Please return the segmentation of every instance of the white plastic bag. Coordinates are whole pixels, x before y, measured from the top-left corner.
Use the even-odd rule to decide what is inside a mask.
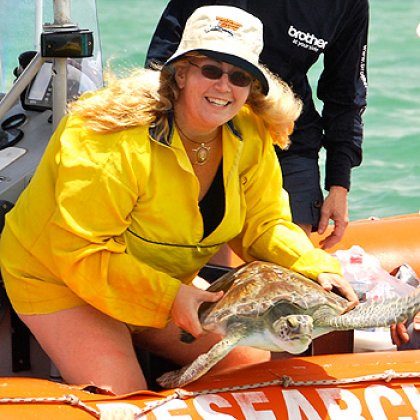
[[[359,245],[355,245],[347,250],[338,250],[333,255],[340,261],[342,268],[344,277],[349,281],[357,294],[361,302],[367,300],[381,300],[411,293],[415,288],[409,284],[391,275],[381,267],[380,261],[375,257],[367,253]]]

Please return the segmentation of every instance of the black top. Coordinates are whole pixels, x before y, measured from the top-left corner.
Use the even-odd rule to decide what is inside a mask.
[[[225,212],[225,199],[223,179],[223,159],[219,166],[214,179],[208,191],[199,203],[200,212],[201,212],[203,220],[204,228],[203,238],[207,237],[211,233],[212,233],[222,220]]]
[[[205,5],[225,4],[240,7],[260,18],[264,25],[264,48],[260,60],[287,82],[304,102],[304,110],[296,125],[289,151],[280,153],[281,157],[290,153],[294,153],[317,159],[320,148],[325,147],[327,151],[326,172],[326,189],[333,185],[339,185],[350,188],[350,167],[360,165],[362,156],[361,148],[363,133],[362,114],[366,105],[366,91],[367,83],[366,68],[367,38],[369,14],[368,0],[226,0],[222,1],[170,0],[157,27],[148,51],[147,64],[153,59],[163,63],[176,49],[186,21],[195,8]],[[317,96],[323,103],[322,116],[317,112],[313,103],[312,90],[307,77],[308,71],[318,59],[324,53],[324,67],[317,86]]]

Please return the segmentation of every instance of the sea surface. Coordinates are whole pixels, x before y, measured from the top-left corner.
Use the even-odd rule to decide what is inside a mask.
[[[365,125],[364,154],[362,165],[352,171],[352,186],[349,198],[349,212],[351,220],[419,212],[420,208],[420,37],[416,30],[420,22],[420,0],[370,0],[371,15],[368,52],[368,106],[364,116]],[[146,52],[156,24],[166,4],[167,0],[96,0],[103,65],[119,75],[123,75],[135,67],[143,66]],[[14,0],[0,0],[1,10],[15,11]],[[85,15],[95,0],[72,0],[73,5],[82,2]],[[8,29],[15,31],[23,31],[28,39],[27,25],[21,24]],[[321,66],[317,65],[311,73],[311,80],[315,82]],[[33,7],[35,0],[19,0],[19,5]],[[77,14],[77,21],[83,21],[84,15]],[[12,46],[3,45],[7,52]],[[3,73],[8,64],[3,62]],[[321,164],[325,159],[321,153]],[[3,47],[0,38],[0,52]],[[44,0],[45,5],[52,0]]]

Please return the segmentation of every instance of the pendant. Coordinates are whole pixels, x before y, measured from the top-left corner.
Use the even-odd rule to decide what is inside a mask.
[[[210,146],[206,146],[205,143],[201,143],[196,149],[192,149],[193,152],[195,152],[196,156],[195,155],[196,160],[195,164],[200,165],[204,165],[208,161],[210,149],[211,149]]]

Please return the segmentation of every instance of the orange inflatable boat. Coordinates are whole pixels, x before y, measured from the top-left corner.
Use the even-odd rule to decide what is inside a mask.
[[[420,419],[420,350],[412,350],[319,355],[278,360],[252,366],[239,367],[214,374],[210,373],[182,389],[154,392],[140,390],[129,395],[115,396],[91,387],[71,386],[32,377],[0,377],[0,419],[111,419],[226,419],[289,419],[293,420],[348,419]],[[420,270],[420,214],[414,214],[377,220],[364,220],[351,223],[344,238],[335,249],[345,249],[358,244],[367,252],[379,258],[384,268],[390,271],[407,262],[418,274]],[[334,352],[334,340],[330,340],[330,352]],[[313,242],[318,243],[321,238],[315,237]]]
[[[118,397],[90,393],[79,388],[36,379],[6,378],[0,384],[0,418],[21,420],[28,419],[136,419],[219,419],[227,420],[242,419],[289,419],[293,420],[306,419],[314,420],[327,419],[364,419],[368,420],[391,419],[419,419],[420,410],[420,349],[402,352],[368,353],[330,356],[317,356],[275,361],[259,365],[227,371],[223,374],[214,375],[210,374],[185,388],[157,393],[142,391]]]

